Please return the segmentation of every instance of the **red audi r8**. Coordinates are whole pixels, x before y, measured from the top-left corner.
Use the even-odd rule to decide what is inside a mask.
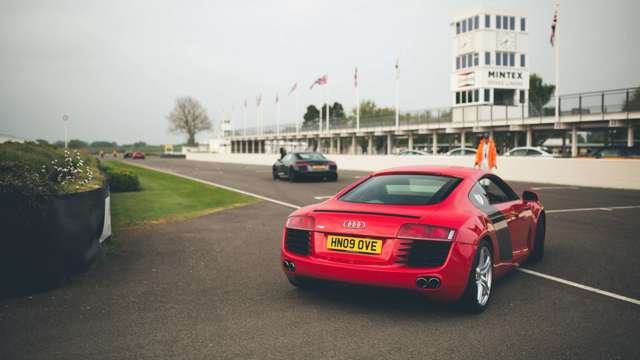
[[[491,297],[493,281],[526,260],[539,260],[543,258],[545,234],[545,212],[536,192],[524,191],[521,198],[499,177],[487,171],[460,167],[437,167],[426,166],[398,168],[372,173],[344,189],[327,201],[302,208],[292,213],[286,221],[281,241],[281,259],[284,272],[293,286],[309,289],[324,280],[415,290],[433,300],[442,301],[459,301],[468,310],[479,312],[485,309]]]

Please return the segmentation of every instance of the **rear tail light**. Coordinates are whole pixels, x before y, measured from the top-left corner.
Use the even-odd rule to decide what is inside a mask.
[[[291,229],[295,229],[312,231],[315,226],[315,219],[310,216],[292,216],[287,219],[286,223],[286,227]]]
[[[455,235],[455,230],[448,228],[428,225],[407,223],[401,226],[396,237],[402,239],[425,240],[452,241]]]
[[[310,166],[310,163],[306,162],[301,162],[299,161],[294,164],[298,167],[309,166]]]

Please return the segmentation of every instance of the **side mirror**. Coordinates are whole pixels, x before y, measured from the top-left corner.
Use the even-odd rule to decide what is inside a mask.
[[[538,194],[532,191],[526,190],[522,192],[522,199],[526,202],[538,202],[539,200]]]

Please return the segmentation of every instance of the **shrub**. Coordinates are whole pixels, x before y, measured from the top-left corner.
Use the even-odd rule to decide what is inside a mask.
[[[32,200],[47,196],[84,191],[97,188],[103,185],[102,177],[98,169],[96,160],[79,152],[62,151],[48,145],[32,143],[5,143],[0,145],[0,196],[21,196]]]
[[[123,192],[136,191],[140,190],[140,184],[138,176],[133,172],[129,170],[125,169],[115,169],[107,167],[102,168],[107,177],[111,192]]]

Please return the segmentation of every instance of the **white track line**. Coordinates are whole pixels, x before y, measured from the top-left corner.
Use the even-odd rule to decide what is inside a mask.
[[[544,211],[548,214],[553,213],[580,212],[591,211],[611,211],[616,210],[635,209],[639,209],[640,205],[633,205],[629,206],[620,206],[604,207],[584,208],[564,209],[548,210]]]
[[[557,277],[545,274],[531,270],[523,268],[518,268],[518,270],[524,273],[560,283],[566,285],[574,287],[595,293],[613,298],[619,300],[631,303],[636,305],[640,305],[640,300],[624,296],[595,288],[570,281]]]
[[[544,187],[533,187],[530,189],[535,190],[577,190],[580,188],[576,187],[558,186],[548,186]]]
[[[178,173],[170,170],[166,170],[152,167],[140,164],[131,164],[133,165],[142,167],[151,170],[161,172],[172,175],[195,181],[201,183],[221,188],[227,190],[232,191],[246,195],[252,196],[262,200],[268,201],[274,203],[287,207],[295,209],[299,209],[302,207],[300,206],[284,202],[254,193],[242,190],[224,185],[200,179]]]
[[[640,305],[640,300],[613,293],[577,283],[557,277],[545,274],[524,268],[518,267],[517,270],[530,275],[540,277],[545,279],[581,289],[637,305]],[[180,177],[198,182],[251,196],[283,206],[295,209],[300,209],[300,206],[284,202],[246,191],[196,178],[170,171],[156,168],[140,164],[132,164],[135,166],[139,166],[147,169],[161,172]],[[625,207],[611,207],[606,209],[614,209],[621,208],[625,209],[630,208],[640,208],[639,206]],[[581,210],[579,209],[566,209],[564,210],[554,210],[557,212],[564,212],[572,210]],[[601,210],[604,208],[592,208],[596,210]]]

